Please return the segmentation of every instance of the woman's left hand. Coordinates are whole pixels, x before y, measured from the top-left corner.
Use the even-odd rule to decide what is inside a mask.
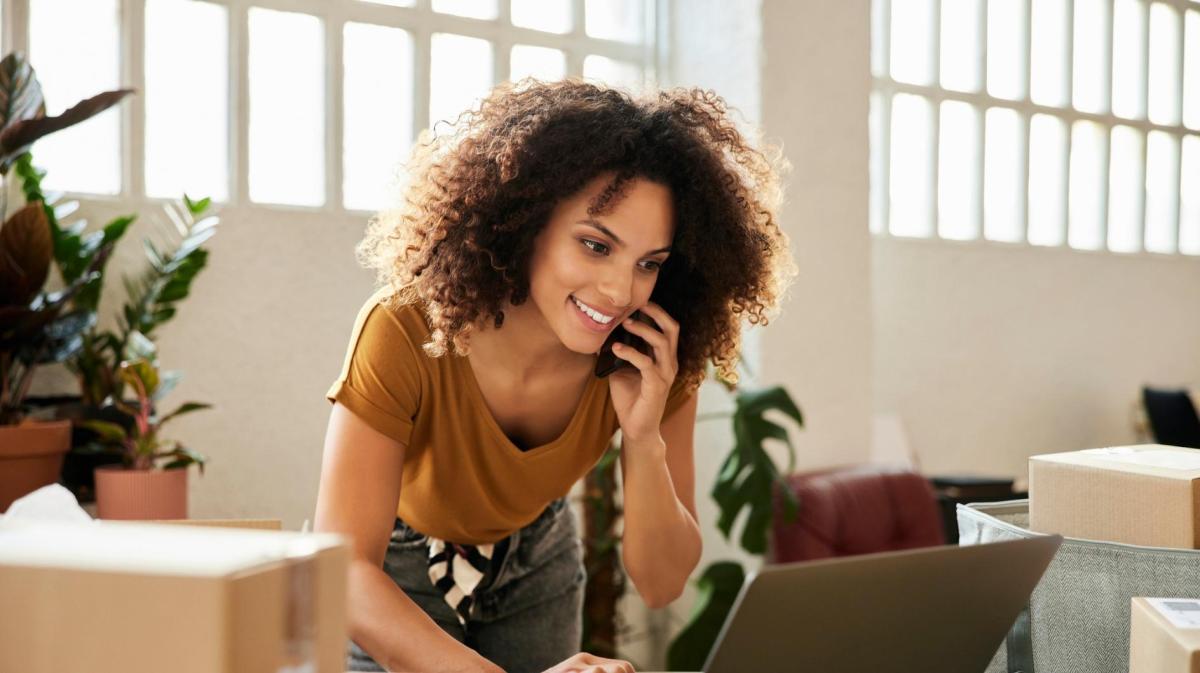
[[[679,325],[664,309],[650,301],[639,310],[657,324],[662,331],[632,318],[626,318],[621,327],[647,342],[653,348],[654,358],[642,353],[635,348],[618,343],[614,344],[613,354],[631,363],[636,370],[624,367],[609,375],[611,395],[624,440],[639,441],[658,436],[667,397],[678,370],[677,353]]]

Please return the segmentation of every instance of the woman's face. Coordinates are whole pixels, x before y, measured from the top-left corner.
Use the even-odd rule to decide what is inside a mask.
[[[567,348],[578,353],[597,353],[610,332],[633,312],[648,303],[661,266],[668,256],[673,234],[673,205],[669,187],[640,178],[632,179],[621,197],[607,214],[591,216],[587,213],[589,203],[610,184],[613,173],[602,173],[576,194],[560,202],[553,211],[547,224],[536,240],[530,263],[530,297],[550,328]]]

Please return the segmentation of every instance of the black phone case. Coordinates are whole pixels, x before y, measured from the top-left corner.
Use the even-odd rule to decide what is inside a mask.
[[[612,350],[613,344],[618,342],[635,348],[639,351],[654,358],[653,349],[645,340],[624,329],[623,325],[618,325],[612,331],[600,350],[595,369],[595,376],[603,378],[623,367],[634,367],[631,363],[615,355]],[[650,318],[639,311],[635,311],[631,317],[658,330],[657,325]]]

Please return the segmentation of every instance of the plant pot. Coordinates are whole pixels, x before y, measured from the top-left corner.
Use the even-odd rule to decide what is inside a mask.
[[[165,470],[132,470],[117,466],[97,467],[94,475],[96,491],[97,518],[104,519],[140,520],[186,519],[188,515],[187,508],[187,484],[188,470],[184,468]]]
[[[95,502],[94,472],[97,467],[121,463],[121,456],[109,453],[88,453],[83,450],[97,436],[94,432],[82,426],[82,420],[102,420],[116,423],[130,430],[133,425],[133,418],[111,406],[101,407],[84,403],[79,395],[58,395],[54,396],[27,397],[25,401],[30,407],[51,409],[55,419],[72,421],[70,449],[63,460],[60,483],[70,491],[81,505]]]
[[[31,421],[27,420],[17,425],[0,426],[0,512],[6,511],[13,501],[37,489],[57,482],[65,454],[70,447],[71,435],[71,423],[67,421]]]

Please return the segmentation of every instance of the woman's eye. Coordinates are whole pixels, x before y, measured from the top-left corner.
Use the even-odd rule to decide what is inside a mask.
[[[588,239],[581,239],[582,244],[598,254],[603,254],[608,251],[608,247],[602,243]]]
[[[662,264],[659,262],[651,260],[646,262],[643,268],[649,271],[657,272],[657,271],[661,270]]]

